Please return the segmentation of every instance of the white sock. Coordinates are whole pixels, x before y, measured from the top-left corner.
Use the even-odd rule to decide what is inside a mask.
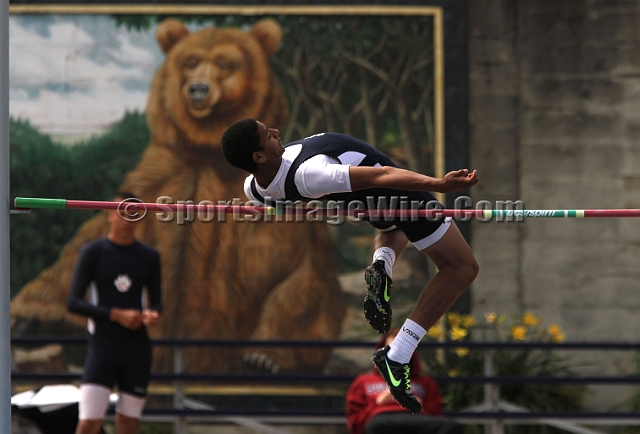
[[[395,261],[396,257],[394,250],[388,247],[381,247],[376,250],[373,255],[373,262],[380,260],[384,261],[385,266],[385,270],[387,274],[391,279],[392,275],[392,268]]]
[[[407,319],[397,335],[390,345],[390,349],[387,355],[388,359],[404,364],[409,363],[411,357],[419,343],[426,333],[426,330],[412,320]]]

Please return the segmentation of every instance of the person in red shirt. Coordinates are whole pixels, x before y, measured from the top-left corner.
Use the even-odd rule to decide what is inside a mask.
[[[438,386],[434,379],[427,375],[420,375],[420,363],[418,355],[414,352],[410,361],[410,384],[416,398],[423,406],[420,414],[412,414],[393,398],[385,381],[375,368],[371,372],[359,375],[352,383],[347,393],[346,404],[347,425],[351,434],[387,434],[391,433],[412,434],[462,434],[462,426],[458,422],[442,417],[443,413],[442,397]],[[384,334],[376,348],[388,345],[401,329],[395,328]]]

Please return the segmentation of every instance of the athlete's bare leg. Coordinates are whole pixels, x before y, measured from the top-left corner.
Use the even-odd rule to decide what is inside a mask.
[[[432,279],[426,284],[402,329],[403,333],[399,333],[390,345],[380,349],[371,357],[374,365],[389,387],[390,392],[400,404],[414,413],[420,413],[421,405],[412,393],[408,373],[411,356],[427,330],[437,322],[459,296],[467,289],[478,273],[478,265],[470,248],[462,236],[456,225],[453,221],[442,237],[432,245],[422,250],[435,264],[438,270]]]
[[[374,251],[382,247],[388,247],[394,250],[396,257],[399,255],[406,246],[408,242],[406,235],[399,229],[393,229],[395,230],[384,232],[378,232],[375,238],[374,243]]]
[[[120,434],[136,434],[140,420],[126,416],[116,412],[116,418],[115,418],[117,433]]]
[[[438,270],[432,279],[427,283],[408,318],[427,330],[436,323],[455,301],[469,286],[477,276],[479,268],[473,253],[453,221],[450,227],[440,240],[422,251],[433,261]]]
[[[79,420],[76,429],[75,434],[99,434],[102,427],[103,420]]]

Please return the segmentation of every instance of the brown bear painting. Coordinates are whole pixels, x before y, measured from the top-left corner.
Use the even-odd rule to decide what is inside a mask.
[[[339,338],[346,305],[338,282],[333,243],[326,224],[305,222],[255,222],[226,220],[202,221],[196,218],[189,222],[161,219],[151,213],[140,222],[136,234],[139,239],[156,247],[162,256],[164,312],[160,324],[149,331],[153,338],[291,340],[326,340]],[[223,158],[219,144],[222,133],[233,122],[248,117],[260,119],[268,125],[281,128],[287,120],[287,107],[270,65],[270,58],[280,47],[283,31],[274,20],[263,19],[246,31],[235,28],[207,28],[192,33],[179,21],[171,19],[160,23],[156,38],[166,57],[152,81],[146,112],[152,140],[137,166],[127,174],[121,188],[146,202],[154,202],[160,197],[168,197],[175,201],[191,201],[244,199],[242,185],[245,174],[229,166]],[[65,321],[83,325],[83,320],[66,313],[65,302],[80,245],[107,234],[108,224],[105,213],[100,213],[83,224],[65,247],[57,261],[24,287],[10,306],[13,320]],[[219,348],[187,347],[184,356],[185,372],[228,372],[241,370],[242,359],[272,371],[320,370],[327,361],[331,351],[306,348],[257,348],[253,350],[226,350]],[[172,348],[158,347],[155,353],[154,370],[166,372],[172,369]]]

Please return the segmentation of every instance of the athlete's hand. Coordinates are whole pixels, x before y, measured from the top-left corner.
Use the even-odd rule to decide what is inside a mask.
[[[110,320],[117,323],[126,328],[132,330],[137,330],[143,326],[143,321],[142,314],[139,310],[135,309],[128,309],[112,308],[110,315]]]
[[[142,313],[142,321],[144,325],[148,327],[152,327],[157,323],[159,316],[159,312],[149,309],[145,309]]]
[[[375,401],[377,405],[382,405],[390,403],[394,401],[395,400],[388,389],[385,390],[385,391],[381,393],[376,397]]]
[[[445,193],[467,189],[474,185],[478,182],[477,171],[475,170],[469,173],[468,169],[461,169],[447,173],[442,179],[442,188],[438,191]]]

